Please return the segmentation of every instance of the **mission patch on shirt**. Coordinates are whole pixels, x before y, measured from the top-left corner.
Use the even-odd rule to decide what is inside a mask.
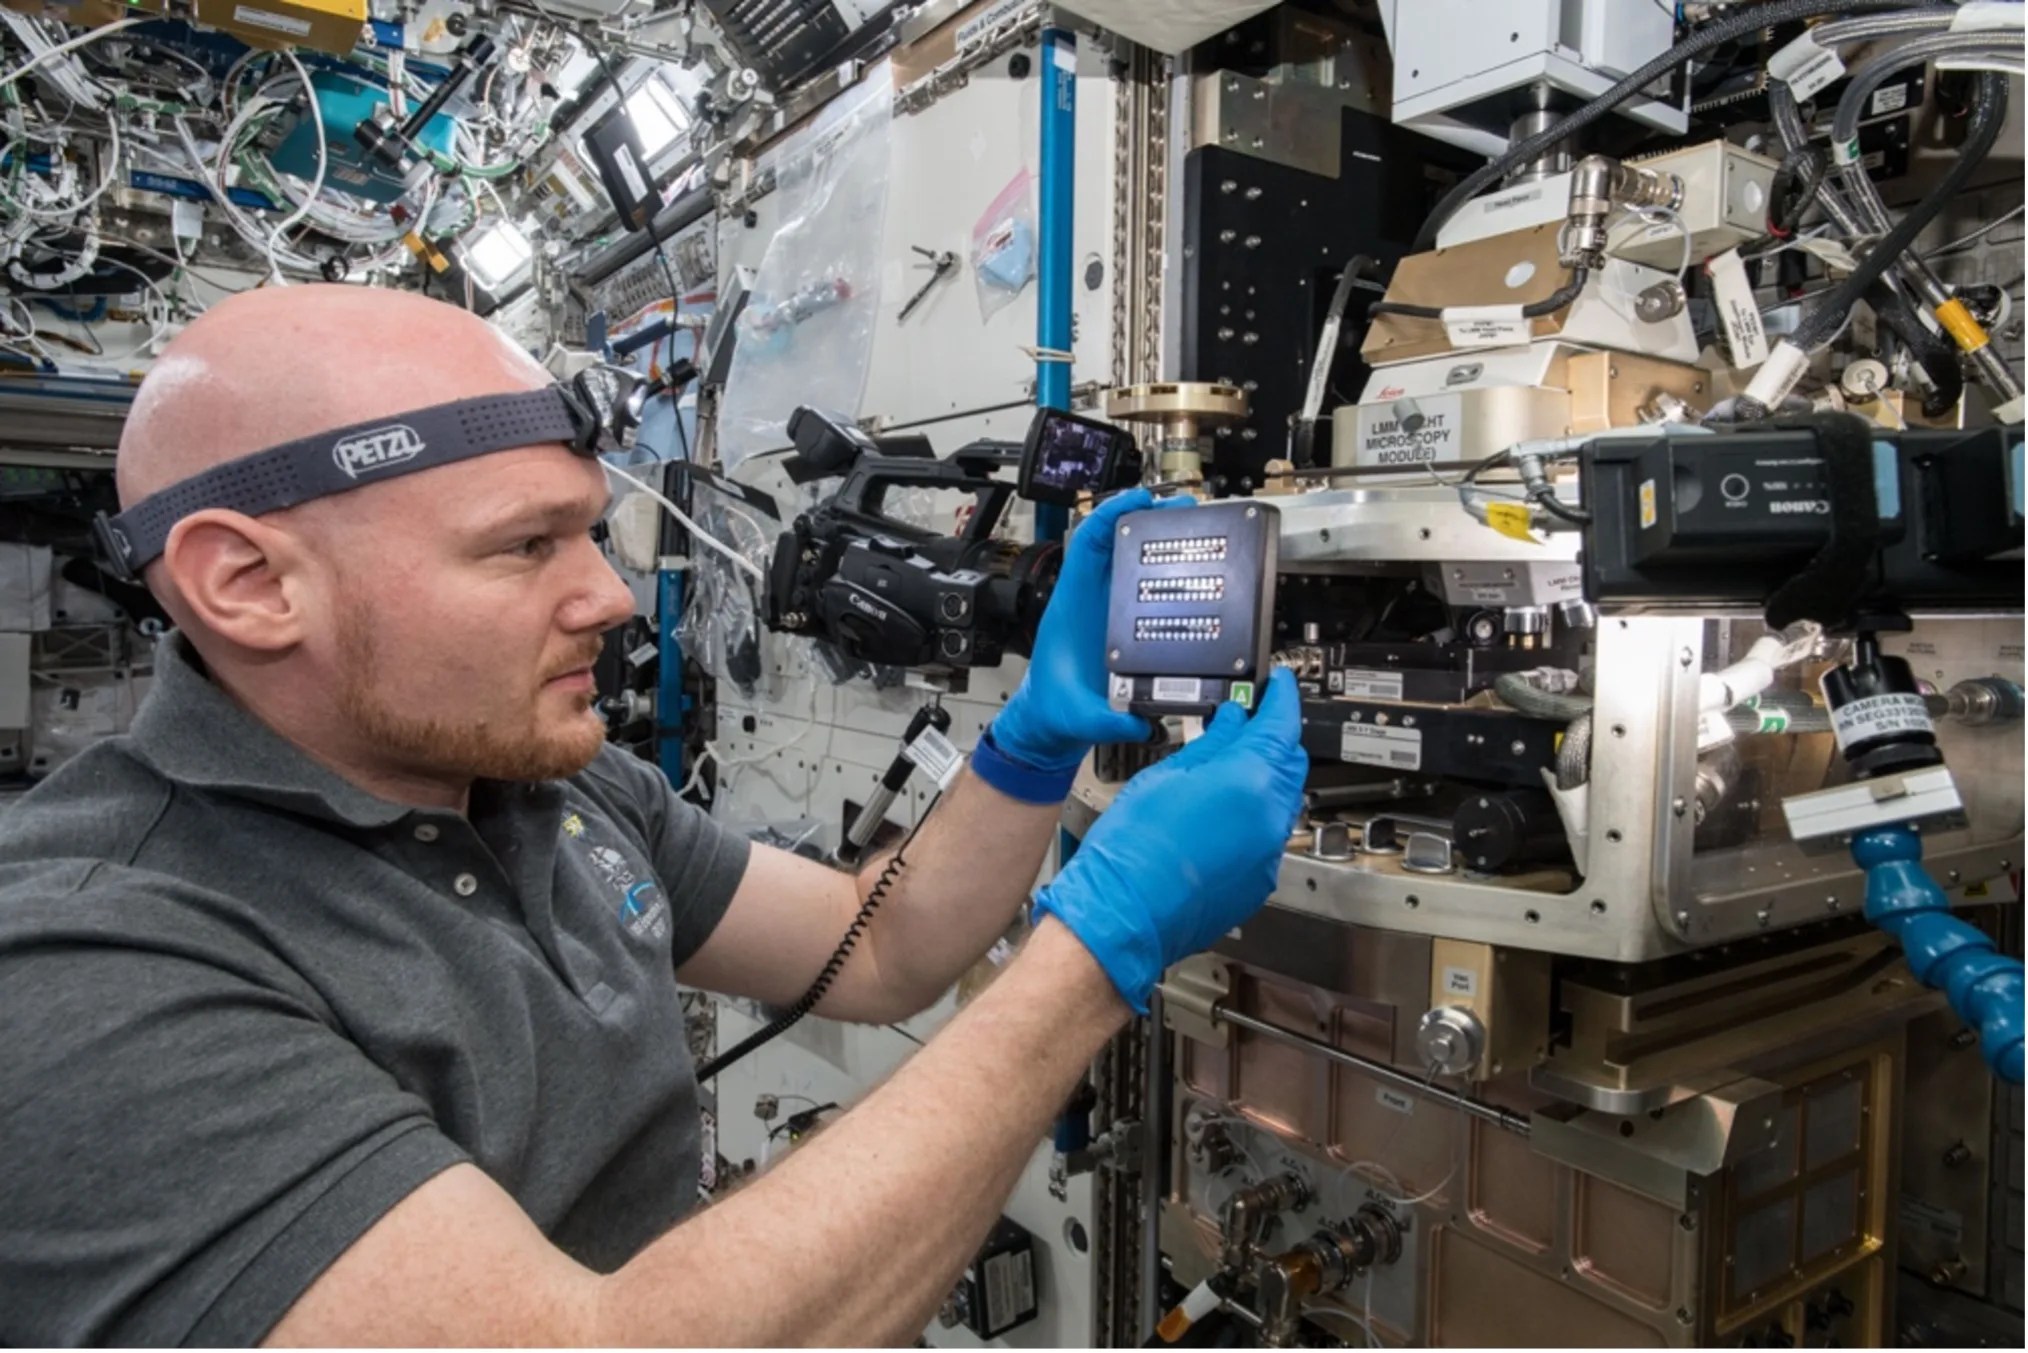
[[[451,1164],[471,1160],[498,1182],[560,1248],[596,1271],[611,1271],[678,1220],[698,1195],[700,1145],[696,1087],[674,974],[722,917],[744,871],[750,845],[675,796],[658,770],[612,747],[567,782],[475,785],[469,816],[403,807],[368,795],[308,759],[213,686],[179,637],[162,642],[156,683],[131,732],[82,753],[0,817],[0,1303],[0,1344],[256,1343],[335,1258],[402,1197]]]

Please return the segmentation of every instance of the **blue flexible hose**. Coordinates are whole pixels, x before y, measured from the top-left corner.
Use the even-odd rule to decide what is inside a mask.
[[[2024,1067],[2023,967],[2020,960],[1999,954],[1989,936],[1950,914],[1946,895],[1921,865],[1922,845],[1916,833],[1896,827],[1863,833],[1852,842],[1853,859],[1867,874],[1865,910],[1868,920],[1897,939],[1914,976],[1927,987],[1943,990],[1957,1015],[1978,1031],[1982,1055],[1993,1072],[2012,1084],[2022,1084]]]

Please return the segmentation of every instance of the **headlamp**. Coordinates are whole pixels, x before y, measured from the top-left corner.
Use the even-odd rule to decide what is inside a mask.
[[[99,513],[91,529],[105,568],[123,581],[137,582],[146,566],[162,554],[175,523],[198,510],[221,508],[256,517],[377,482],[500,451],[558,442],[588,459],[629,426],[629,391],[611,368],[593,367],[570,381],[534,390],[447,402],[314,434],[216,466],[162,490],[114,516]]]

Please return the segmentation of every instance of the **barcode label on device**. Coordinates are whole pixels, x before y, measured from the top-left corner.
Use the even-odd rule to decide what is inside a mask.
[[[1202,701],[1202,680],[1191,678],[1163,677],[1154,679],[1152,683],[1153,700],[1166,703],[1188,703]]]
[[[1344,693],[1351,696],[1399,701],[1402,697],[1404,685],[1401,674],[1374,670],[1346,669],[1342,673]]]
[[[925,727],[915,740],[904,748],[903,755],[937,783],[939,789],[948,789],[962,764],[963,755],[947,737],[934,727]]]
[[[1422,736],[1420,730],[1390,726],[1349,723],[1342,725],[1340,759],[1346,763],[1371,765],[1389,769],[1417,770],[1422,764]]]

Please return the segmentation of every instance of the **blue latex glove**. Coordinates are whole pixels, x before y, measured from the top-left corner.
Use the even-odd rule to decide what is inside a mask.
[[[1301,745],[1300,696],[1291,671],[1275,670],[1252,720],[1239,705],[1226,702],[1202,737],[1130,780],[1061,873],[1037,893],[1035,915],[1055,915],[1092,952],[1122,997],[1138,1013],[1146,1013],[1149,993],[1170,964],[1208,947],[1251,916],[1272,892],[1285,846],[1300,809],[1308,758]]]
[[[1151,734],[1145,719],[1109,708],[1105,652],[1112,558],[1117,534],[1113,524],[1122,514],[1149,508],[1182,508],[1195,503],[1189,496],[1157,500],[1145,489],[1136,489],[1110,497],[1074,530],[1067,543],[1061,572],[1042,620],[1023,682],[991,724],[992,741],[1005,754],[1038,770],[1072,770],[1096,743],[1144,742]]]

